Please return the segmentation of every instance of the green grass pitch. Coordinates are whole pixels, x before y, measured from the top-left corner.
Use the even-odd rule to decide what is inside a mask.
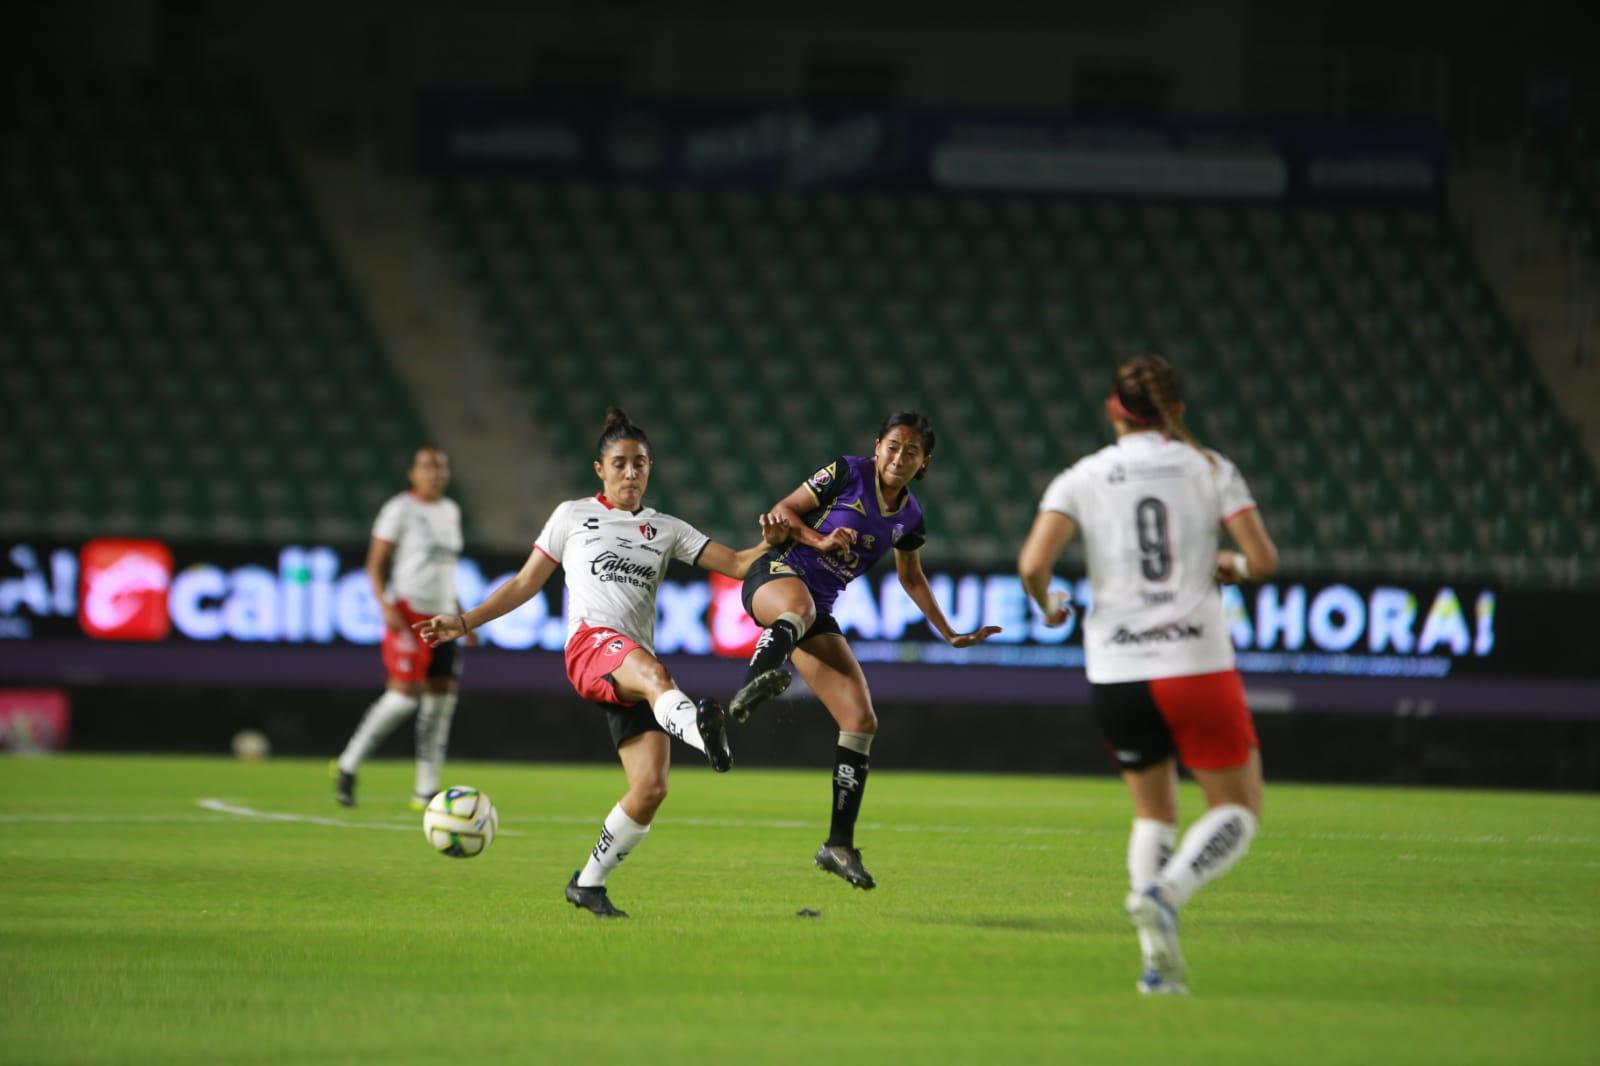
[[[1138,947],[1120,912],[1127,807],[1116,780],[873,772],[858,840],[881,887],[862,893],[811,868],[830,797],[826,767],[800,772],[680,770],[653,833],[612,879],[612,897],[634,917],[603,923],[563,902],[562,890],[622,787],[619,768],[453,763],[446,778],[487,790],[500,810],[502,835],[482,858],[458,862],[432,853],[406,804],[410,765],[375,762],[362,775],[359,809],[336,808],[322,763],[79,756],[0,762],[0,1061],[7,1063],[308,1063],[1109,1062],[1594,1062],[1600,1053],[1600,801],[1589,796],[1270,786],[1264,832],[1240,868],[1202,892],[1183,915],[1193,997],[1143,999],[1134,992]],[[202,808],[208,797],[254,815]],[[1198,812],[1198,793],[1185,789],[1186,817]]]

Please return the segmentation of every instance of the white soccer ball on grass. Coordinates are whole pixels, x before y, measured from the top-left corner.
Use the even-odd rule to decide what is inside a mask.
[[[475,857],[487,849],[494,839],[498,824],[497,813],[489,797],[475,788],[456,786],[439,791],[430,802],[423,819],[424,834],[430,845],[446,856],[457,858]]]

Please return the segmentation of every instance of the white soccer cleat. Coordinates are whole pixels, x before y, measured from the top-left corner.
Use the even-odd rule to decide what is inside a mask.
[[[1186,994],[1186,964],[1179,945],[1177,912],[1162,894],[1158,886],[1153,886],[1141,892],[1130,893],[1125,902],[1125,911],[1138,933],[1146,967],[1138,983],[1139,990],[1145,994]]]

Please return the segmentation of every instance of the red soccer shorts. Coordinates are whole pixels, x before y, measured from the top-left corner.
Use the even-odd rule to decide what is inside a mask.
[[[381,643],[382,656],[389,681],[405,683],[419,683],[427,677],[429,668],[433,660],[434,650],[425,643],[411,626],[432,616],[415,612],[403,598],[395,603],[407,626],[399,633],[392,632],[386,626]]]
[[[1219,770],[1242,766],[1259,743],[1246,701],[1241,677],[1237,668],[1213,673],[1165,678],[1147,682],[1152,697],[1171,734],[1181,762],[1188,767],[1206,770]]]
[[[570,638],[565,653],[566,672],[570,682],[581,697],[597,703],[627,706],[619,697],[612,676],[630,652],[641,647],[637,642],[613,629],[584,625]]]

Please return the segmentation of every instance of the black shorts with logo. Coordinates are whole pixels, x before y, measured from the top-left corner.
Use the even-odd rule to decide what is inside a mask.
[[[746,613],[760,624],[753,609],[753,598],[758,589],[771,581],[787,578],[801,579],[798,574],[786,568],[775,573],[771,564],[777,561],[782,549],[775,549],[761,557],[751,566],[741,590],[741,600]],[[801,639],[801,643],[815,636],[830,634],[842,634],[842,630],[832,615],[826,611],[818,610],[814,621]]]
[[[1156,702],[1149,681],[1140,680],[1120,683],[1091,684],[1091,712],[1101,732],[1109,754],[1121,770],[1143,770],[1177,756],[1177,747],[1167,723]]]

